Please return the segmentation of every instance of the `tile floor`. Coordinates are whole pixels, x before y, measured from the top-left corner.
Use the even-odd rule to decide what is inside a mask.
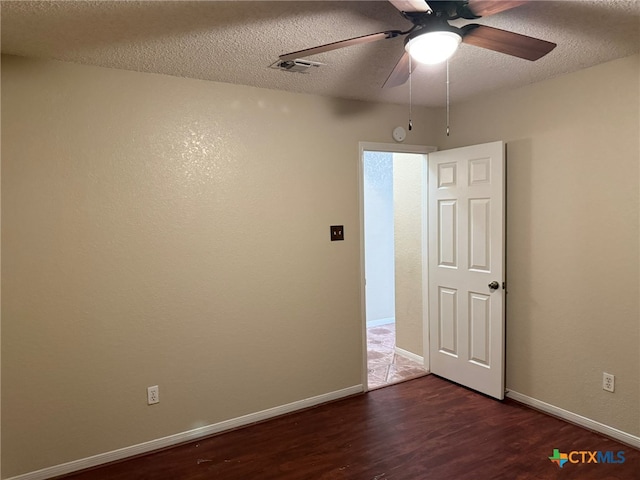
[[[395,353],[395,324],[391,323],[386,325],[371,327],[367,329],[368,358],[368,385],[370,390],[392,384],[419,377],[428,374],[421,364]]]

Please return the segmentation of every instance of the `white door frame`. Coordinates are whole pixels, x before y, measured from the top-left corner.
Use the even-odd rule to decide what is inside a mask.
[[[423,266],[422,271],[423,291],[422,314],[423,336],[423,349],[424,367],[429,371],[429,334],[428,313],[429,309],[428,298],[428,266],[427,247],[428,243],[427,220],[427,191],[428,153],[437,151],[437,147],[420,145],[409,145],[393,143],[359,142],[358,170],[359,182],[360,247],[361,293],[361,312],[363,359],[363,378],[362,382],[365,391],[368,391],[367,335],[366,320],[365,258],[364,229],[364,156],[365,151],[400,153],[425,154],[423,167],[424,175],[422,179],[423,189],[422,234],[422,250]]]

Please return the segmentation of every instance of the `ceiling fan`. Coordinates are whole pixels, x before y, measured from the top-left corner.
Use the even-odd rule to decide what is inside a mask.
[[[405,51],[382,87],[392,87],[404,84],[410,76],[410,63],[412,59],[420,63],[435,64],[447,60],[456,50],[460,43],[464,43],[532,61],[538,60],[556,47],[555,43],[484,25],[472,23],[459,28],[450,25],[449,21],[461,18],[471,20],[491,15],[517,7],[528,2],[527,0],[461,0],[447,1],[403,0],[389,0],[413,26],[406,31],[390,30],[348,39],[280,55],[280,63],[293,62],[297,59],[354,45],[405,36]]]

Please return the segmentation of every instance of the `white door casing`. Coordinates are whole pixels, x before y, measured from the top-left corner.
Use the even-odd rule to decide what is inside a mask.
[[[505,291],[503,287],[505,268],[504,262],[505,172],[504,142],[494,142],[429,154],[428,189],[429,314],[430,362],[431,372],[498,399],[504,399]],[[489,288],[490,282],[497,282],[498,289]]]
[[[359,173],[360,223],[360,233],[361,297],[363,357],[363,370],[362,382],[367,392],[369,390],[368,381],[368,368],[366,314],[366,290],[365,253],[366,247],[365,242],[364,189],[364,156],[367,151],[378,152],[405,153],[426,155],[437,150],[434,146],[413,145],[392,143],[359,142],[359,158],[358,169]],[[423,309],[422,315],[423,323],[423,352],[424,366],[428,371],[429,367],[428,363],[430,356],[428,350],[429,345],[428,338],[428,315],[426,296],[422,301]],[[426,294],[427,284],[427,276],[428,262],[426,258],[427,238],[427,230],[426,207],[423,207],[424,211],[423,223],[423,250],[422,254],[423,290]],[[427,205],[427,198],[425,192],[423,205]],[[426,188],[426,176],[423,176],[424,185]],[[426,172],[426,165],[424,171]]]

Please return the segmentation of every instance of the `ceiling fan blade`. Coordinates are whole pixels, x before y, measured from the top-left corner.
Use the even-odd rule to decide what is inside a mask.
[[[475,15],[479,17],[484,17],[517,7],[530,1],[531,0],[502,0],[498,1],[492,0],[469,0],[468,5],[469,10]]]
[[[556,47],[555,43],[483,25],[474,24],[470,24],[462,27],[463,43],[468,44],[533,61],[537,60],[551,51]]]
[[[409,65],[410,59],[409,55],[406,51],[396,64],[394,68],[383,85],[383,88],[389,88],[399,86],[403,84],[408,80],[410,73]]]
[[[284,61],[293,60],[308,56],[326,52],[354,45],[363,44],[396,37],[406,33],[399,30],[390,30],[382,32],[356,37],[319,46],[284,54],[279,56],[280,60]]]
[[[426,12],[431,10],[431,9],[425,0],[388,0],[392,5],[401,12]]]

